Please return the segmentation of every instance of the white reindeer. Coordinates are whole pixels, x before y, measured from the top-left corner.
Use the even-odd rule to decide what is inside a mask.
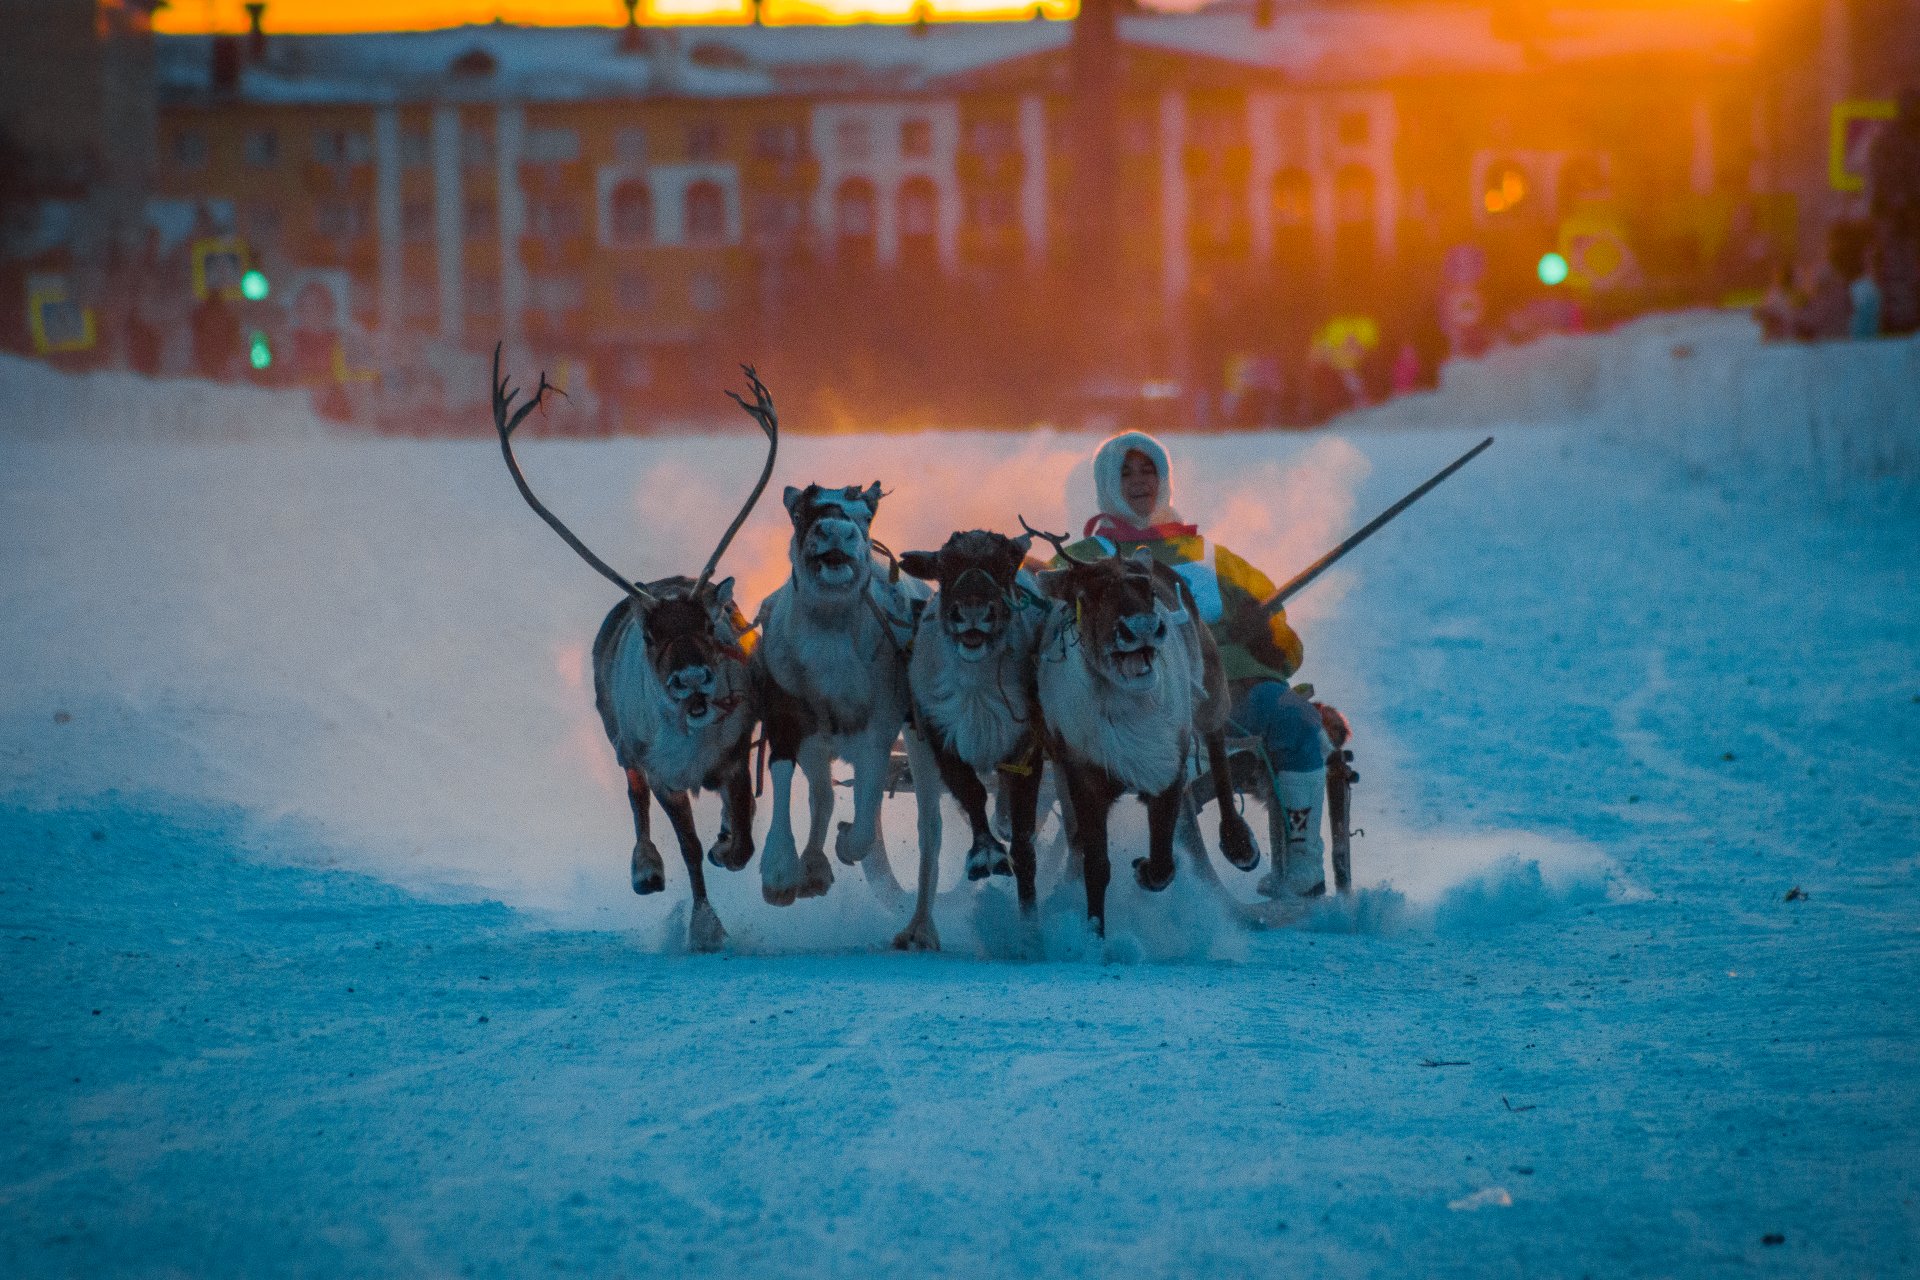
[[[880,811],[893,745],[907,719],[906,650],[917,604],[930,593],[920,582],[896,578],[877,566],[870,525],[882,494],[878,482],[868,487],[785,489],[785,503],[795,530],[788,549],[792,576],[761,606],[761,640],[753,655],[754,689],[768,744],[773,803],[761,868],[763,897],[775,906],[826,893],[834,877],[823,850],[834,803],[830,765],[837,756],[854,767],[854,818],[836,834],[835,855],[847,866],[864,862],[870,883],[886,898],[904,896],[885,858],[869,856],[882,846]],[[796,762],[808,780],[811,820],[805,854],[796,853],[791,827],[791,784]],[[937,790],[916,794],[921,848],[938,850],[941,832]],[[915,777],[933,777],[936,767],[918,734],[907,732],[908,754]]]

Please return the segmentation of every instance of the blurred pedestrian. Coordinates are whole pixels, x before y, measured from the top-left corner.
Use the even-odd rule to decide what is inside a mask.
[[[190,318],[191,341],[195,366],[201,376],[213,380],[224,379],[238,360],[240,352],[240,336],[237,314],[220,292],[215,288],[195,307]]]
[[[1849,287],[1850,309],[1849,336],[1855,340],[1879,337],[1881,325],[1882,294],[1875,277],[1876,255],[1870,252],[1865,256],[1860,274]]]
[[[1793,286],[1791,269],[1786,263],[1776,264],[1769,287],[1762,301],[1755,309],[1754,315],[1762,330],[1763,339],[1767,341],[1780,341],[1792,337],[1795,317],[1799,304],[1799,299]]]
[[[1391,385],[1393,394],[1400,395],[1411,393],[1420,387],[1421,363],[1419,354],[1411,338],[1405,338],[1398,347],[1391,371]]]
[[[1874,139],[1868,155],[1869,209],[1880,265],[1878,280],[1882,297],[1882,329],[1889,333],[1906,333],[1920,327],[1920,87],[1909,87],[1898,96],[1896,119]]]

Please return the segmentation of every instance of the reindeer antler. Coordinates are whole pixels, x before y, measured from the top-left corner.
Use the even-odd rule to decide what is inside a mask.
[[[1074,556],[1066,550],[1066,535],[1056,535],[1034,528],[1025,521],[1024,516],[1018,516],[1019,522],[1027,533],[1051,544],[1060,558],[1070,564],[1084,566],[1093,563]]]
[[[536,390],[528,401],[516,410],[511,407],[521,391],[511,386],[500,370],[502,344],[498,342],[493,356],[492,397],[494,418],[505,462],[522,496],[532,509],[588,564],[643,604],[654,604],[654,597],[614,570],[590,550],[554,515],[533,494],[512,450],[511,435],[529,414],[542,403],[546,392],[565,393],[548,382],[542,371]]]
[[[741,364],[755,401],[750,405],[731,388],[725,393],[758,423],[768,439],[769,447],[764,466],[758,481],[700,573],[695,588],[696,595],[705,587],[728,547],[763,493],[773,472],[778,445],[778,420],[772,396],[751,365]]]

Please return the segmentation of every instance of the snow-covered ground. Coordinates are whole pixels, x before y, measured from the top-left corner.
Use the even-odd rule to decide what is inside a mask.
[[[669,856],[669,894],[637,900],[626,887],[626,805],[591,707],[584,653],[608,593],[519,503],[491,445],[342,439],[290,417],[253,442],[181,442],[76,417],[0,443],[0,1253],[0,1274],[1585,1275],[1898,1275],[1920,1266],[1920,598],[1912,492],[1810,504],[1789,480],[1700,475],[1599,438],[1591,419],[1504,430],[1497,445],[1298,601],[1310,678],[1357,726],[1356,894],[1286,931],[1243,933],[1185,878],[1156,898],[1119,879],[1106,946],[1075,935],[1071,900],[1049,903],[1046,961],[1000,960],[1010,909],[1004,885],[958,886],[958,816],[951,814],[939,957],[885,951],[905,912],[847,876],[828,898],[780,911],[759,902],[756,870],[709,879],[735,947],[716,958],[682,955],[684,875]],[[1177,440],[1177,506],[1280,577],[1479,438],[1463,428],[1372,426],[1325,435]],[[777,482],[886,482],[877,532],[901,550],[973,524],[1065,523],[1085,510],[1085,437],[963,435],[788,439]],[[696,567],[758,466],[744,437],[523,445],[533,484],[598,551],[637,576]],[[782,515],[771,498],[728,561],[751,602],[781,574]],[[892,863],[910,869],[910,810],[889,818]]]

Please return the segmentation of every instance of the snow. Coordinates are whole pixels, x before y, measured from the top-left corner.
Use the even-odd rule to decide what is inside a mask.
[[[520,504],[489,443],[353,439],[262,401],[252,439],[182,439],[185,396],[234,426],[244,391],[60,378],[13,363],[0,493],[0,1095],[0,1273],[49,1274],[1308,1274],[1899,1274],[1917,1265],[1920,697],[1912,488],[1797,503],[1792,473],[1689,467],[1606,437],[1597,415],[1519,426],[1297,601],[1311,678],[1356,724],[1357,892],[1290,929],[1244,933],[1186,876],[1157,898],[1116,877],[1109,942],[1089,941],[1043,875],[1044,962],[1012,963],[1010,889],[960,879],[964,823],[950,810],[938,957],[884,950],[906,915],[847,874],[826,899],[779,911],[758,902],[756,870],[709,879],[735,948],[718,958],[683,955],[684,871],[654,900],[628,892],[626,808],[586,688],[585,652],[607,592]],[[1185,514],[1282,575],[1480,438],[1478,421],[1444,426],[1445,392],[1419,428],[1362,422],[1328,434],[1175,439]],[[898,549],[935,544],[952,527],[1065,522],[1086,507],[1085,436],[789,437],[778,482],[887,483],[875,531]],[[759,464],[748,436],[522,445],[534,487],[616,566],[649,577],[701,561]],[[750,603],[778,580],[783,522],[768,503],[728,557]],[[888,817],[892,865],[910,873],[911,800]]]

